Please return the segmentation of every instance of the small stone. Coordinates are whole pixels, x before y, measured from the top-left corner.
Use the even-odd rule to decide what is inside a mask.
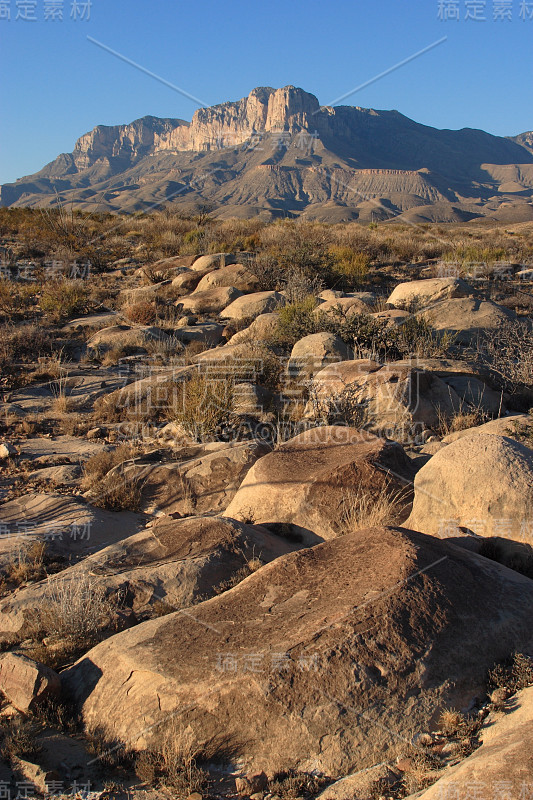
[[[406,757],[401,757],[397,759],[396,764],[397,769],[403,772],[407,772],[413,768],[414,764],[413,759]]]
[[[261,793],[266,788],[268,781],[267,775],[263,772],[251,774],[235,778],[236,791],[239,795],[252,797],[252,795]]]
[[[4,460],[15,455],[16,454],[16,450],[11,444],[7,443],[0,443],[0,460]]]
[[[187,800],[203,800],[203,795],[198,792],[193,792],[188,796]]]

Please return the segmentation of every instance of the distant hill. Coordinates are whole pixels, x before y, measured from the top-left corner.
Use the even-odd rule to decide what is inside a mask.
[[[0,203],[5,206],[51,206],[60,201],[88,210],[131,212],[167,205],[183,211],[206,204],[217,217],[298,216],[325,221],[403,219],[407,221],[461,221],[485,217],[509,221],[533,219],[533,132],[503,139],[475,129],[440,130],[414,122],[397,111],[379,111],[350,106],[320,107],[316,96],[289,85],[280,89],[256,88],[245,98],[196,111],[191,122],[147,116],[126,125],[98,126],[79,138],[72,153],[62,154],[37,173],[0,187]]]

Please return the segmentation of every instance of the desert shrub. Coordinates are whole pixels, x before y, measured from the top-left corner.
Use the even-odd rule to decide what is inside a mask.
[[[267,252],[259,252],[248,264],[248,270],[254,275],[257,280],[257,291],[268,291],[280,289],[282,287],[285,276],[283,269],[275,255]]]
[[[195,372],[178,387],[178,391],[174,407],[171,411],[173,419],[182,425],[187,433],[199,441],[208,441],[213,439],[220,428],[228,419],[232,411],[234,394],[234,380],[231,376],[219,378],[212,378],[207,374]]]
[[[0,313],[9,320],[15,317],[23,316],[33,305],[35,293],[35,284],[22,283],[4,278],[0,278]]]
[[[461,729],[464,725],[465,721],[464,715],[459,711],[452,709],[444,709],[441,713],[439,720],[439,730],[447,736],[452,736],[458,734]]]
[[[35,361],[39,356],[50,353],[52,349],[52,342],[42,327],[31,324],[23,324],[16,327],[12,324],[0,325],[0,366],[3,373],[15,367],[14,361]]]
[[[183,254],[198,255],[202,252],[205,239],[205,231],[200,228],[196,228],[188,231],[183,235],[182,245],[179,251]]]
[[[78,643],[94,641],[101,630],[109,625],[119,604],[118,594],[109,594],[103,585],[95,578],[87,573],[81,573],[69,580],[58,578],[49,580],[40,606],[36,612],[35,626],[46,635],[73,640]]]
[[[297,341],[306,336],[317,332],[321,329],[319,317],[313,313],[318,303],[315,297],[309,295],[303,299],[294,303],[286,305],[278,310],[278,322],[272,339],[273,343],[278,344],[288,349],[292,347]]]
[[[348,247],[343,247],[335,244],[328,249],[334,260],[332,268],[334,273],[340,277],[343,288],[348,290],[365,284],[366,282],[371,261],[370,256],[365,252],[357,252]]]
[[[317,295],[324,289],[324,283],[319,274],[309,274],[301,269],[291,268],[285,272],[285,277],[282,281],[282,288],[290,304],[305,302],[308,297]]]
[[[82,487],[85,489],[90,489],[99,481],[114,467],[122,463],[135,457],[138,451],[134,445],[125,443],[113,449],[101,451],[92,456],[85,462],[84,469],[84,475]]]
[[[530,656],[520,653],[514,653],[510,658],[498,664],[489,672],[488,679],[488,684],[490,689],[499,688],[505,688],[514,693],[529,686],[533,685],[533,660]]]
[[[515,396],[519,400],[522,395],[527,408],[533,396],[533,328],[529,321],[514,321],[510,320],[489,336],[481,337],[477,347],[481,360],[491,371],[501,388]]]
[[[51,282],[45,285],[42,292],[40,300],[40,306],[45,315],[55,322],[59,322],[71,316],[75,313],[79,313],[83,311],[88,297],[88,290],[85,284],[79,280],[70,280],[66,279],[64,280]]]
[[[326,315],[321,315],[320,330],[327,330],[339,336],[353,351],[356,358],[372,358],[378,360],[388,359],[393,360],[403,357],[397,345],[397,337],[394,331],[382,321],[377,320],[366,313],[348,315],[339,308],[333,310]]]
[[[202,792],[208,785],[208,773],[196,763],[202,758],[202,752],[190,727],[184,728],[174,716],[160,730],[157,741],[151,749],[144,751],[137,756],[135,767],[136,775],[142,780],[152,784],[171,788],[180,796],[188,796],[194,792]]]
[[[441,332],[434,331],[428,321],[421,317],[413,315],[406,319],[403,323],[392,330],[391,334],[396,343],[397,348],[403,356],[414,356],[431,358],[446,357],[455,340],[455,335],[447,331]]]
[[[36,741],[36,737],[40,731],[40,725],[33,720],[18,717],[10,719],[3,720],[3,733],[0,748],[0,755],[9,762],[16,758],[28,758],[36,755],[40,752],[40,748]]]
[[[157,314],[155,304],[151,302],[146,301],[126,305],[122,308],[122,312],[127,319],[137,324],[144,325],[150,325],[155,322]]]
[[[115,511],[136,511],[140,510],[142,498],[142,488],[136,480],[125,475],[121,472],[112,472],[103,478],[99,482],[91,491],[91,502],[98,507],[108,510]]]
[[[316,796],[324,789],[328,782],[326,778],[318,775],[302,772],[292,771],[276,773],[269,782],[268,787],[269,791],[273,796],[277,796],[284,800],[296,800],[296,798],[311,798]]]
[[[22,543],[9,561],[4,569],[4,580],[12,586],[19,586],[26,583],[38,581],[45,577],[47,573],[45,560],[46,558],[46,544],[40,541],[36,540],[30,543]]]

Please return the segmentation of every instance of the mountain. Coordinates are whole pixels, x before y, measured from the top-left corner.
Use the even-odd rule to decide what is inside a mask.
[[[78,139],[72,153],[60,155],[39,172],[0,187],[0,203],[5,206],[52,206],[59,200],[83,209],[130,212],[168,205],[185,210],[208,204],[216,217],[297,216],[328,221],[398,219],[410,221],[461,221],[483,216],[507,221],[533,219],[533,134],[502,138],[475,129],[440,130],[414,122],[397,111],[382,111],[348,106],[322,107],[315,96],[291,85],[280,89],[257,87],[244,99],[197,110],[191,122],[147,116],[126,125],[98,126]]]

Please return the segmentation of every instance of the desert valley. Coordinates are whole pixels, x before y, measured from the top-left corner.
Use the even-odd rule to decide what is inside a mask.
[[[474,130],[436,130],[400,114],[348,106],[323,107],[311,93],[290,86],[254,89],[245,99],[198,110],[191,121],[145,117],[129,125],[98,126],[39,172],[0,187],[0,351],[2,402],[0,437],[0,797],[156,798],[282,800],[530,800],[533,790],[533,142],[531,133],[505,138]]]

